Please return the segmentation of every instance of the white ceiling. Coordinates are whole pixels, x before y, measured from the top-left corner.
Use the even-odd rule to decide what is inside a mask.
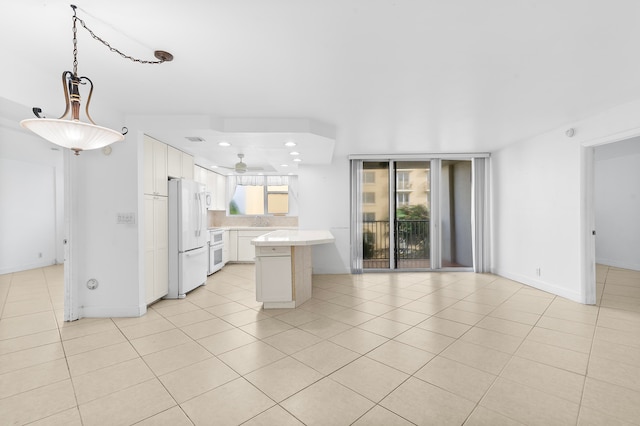
[[[640,3],[636,0],[274,0],[184,0],[180,1],[78,0],[79,16],[98,34],[126,53],[152,60],[155,48],[172,52],[176,60],[162,65],[141,65],[119,58],[79,29],[79,74],[90,76],[96,87],[91,111],[111,108],[125,115],[202,116],[221,118],[296,119],[309,120],[332,133],[281,129],[269,132],[226,131],[218,125],[184,128],[166,126],[153,136],[179,146],[186,136],[202,136],[208,143],[195,152],[202,162],[234,164],[237,152],[245,150],[247,164],[273,167],[282,160],[265,158],[278,147],[281,156],[289,155],[282,141],[298,135],[326,155],[305,154],[304,162],[334,154],[490,151],[640,97],[640,62],[637,46],[640,42]],[[71,11],[69,3],[57,0],[25,0],[0,3],[0,35],[4,49],[0,95],[20,104],[63,111],[60,72],[71,68]],[[215,144],[225,138],[238,145],[224,151]],[[100,124],[99,113],[92,116]]]

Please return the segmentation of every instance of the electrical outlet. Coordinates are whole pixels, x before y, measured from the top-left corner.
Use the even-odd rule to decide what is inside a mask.
[[[38,258],[42,258],[43,256],[42,252],[39,252],[38,254]]]
[[[539,267],[537,268],[536,269],[536,274],[539,278],[541,275],[541,268]]]

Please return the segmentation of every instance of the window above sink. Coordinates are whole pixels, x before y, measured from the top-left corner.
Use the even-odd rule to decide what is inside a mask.
[[[237,176],[229,178],[234,180],[230,189],[229,216],[279,216],[290,215],[293,211],[297,210],[292,202],[291,191],[293,187],[297,184],[297,179],[293,176]]]

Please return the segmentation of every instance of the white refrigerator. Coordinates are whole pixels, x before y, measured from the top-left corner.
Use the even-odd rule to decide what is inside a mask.
[[[168,295],[164,298],[174,299],[185,297],[186,293],[201,285],[206,283],[208,267],[207,214],[205,186],[192,180],[182,179],[170,179],[169,184],[169,287]]]

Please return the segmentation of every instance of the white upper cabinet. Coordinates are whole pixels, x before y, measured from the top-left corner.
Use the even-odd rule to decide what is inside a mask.
[[[168,176],[171,178],[179,178],[183,177],[182,174],[182,152],[175,148],[168,146]]]
[[[207,186],[207,176],[208,170],[207,170],[202,167],[196,165],[196,166],[193,167],[194,172],[193,175],[193,180]],[[207,189],[210,190],[210,188]]]
[[[223,175],[217,175],[217,187],[214,199],[215,210],[226,210],[227,206],[226,197],[227,181],[227,177]]]
[[[194,178],[193,171],[194,173],[194,160],[193,156],[189,155],[190,154],[183,153],[182,160],[182,168],[183,178],[193,180]]]
[[[207,180],[207,189],[211,192],[212,196],[212,202],[210,206],[209,205],[209,210],[226,210],[226,176],[224,176],[214,172],[208,171]]]
[[[171,178],[178,178],[193,179],[193,156],[190,155],[168,145],[168,176]]]
[[[207,189],[211,192],[214,199],[213,201],[215,201],[215,194],[217,187],[217,174],[213,172],[209,171],[207,171],[206,182]],[[212,207],[211,205],[210,209],[213,209],[213,205],[216,202],[212,202]]]

